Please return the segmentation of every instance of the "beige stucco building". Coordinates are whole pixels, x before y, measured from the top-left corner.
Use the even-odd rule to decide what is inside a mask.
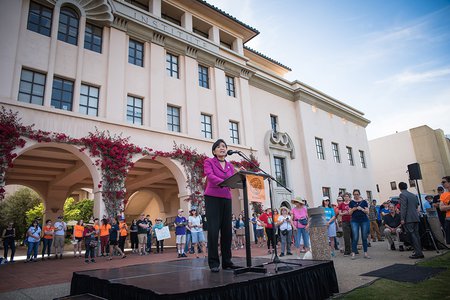
[[[361,112],[299,81],[289,81],[283,78],[290,68],[244,45],[258,34],[257,30],[204,1],[198,0],[175,1],[167,0],[1,0],[0,21],[0,104],[18,113],[24,124],[35,124],[35,129],[64,133],[74,137],[83,137],[97,128],[130,137],[131,143],[156,150],[170,151],[174,143],[187,145],[209,155],[213,140],[224,137],[230,148],[249,154],[251,150],[261,163],[262,168],[283,181],[294,191],[292,195],[275,185],[274,199],[276,207],[293,196],[307,197],[311,206],[320,205],[323,194],[329,194],[334,200],[340,191],[356,188],[370,196],[376,188],[371,174],[372,167],[365,127],[370,123]],[[72,145],[28,141],[25,147],[16,151],[15,167],[6,171],[6,184],[19,184],[31,187],[43,197],[47,215],[51,218],[60,213],[66,197],[79,188],[93,189],[96,215],[101,215],[104,210],[99,187],[100,174],[93,164],[93,159]],[[124,213],[131,218],[144,211],[153,218],[174,216],[178,207],[186,207],[186,175],[178,162],[162,158],[134,157],[135,165],[130,171],[125,185],[130,198]],[[242,210],[242,195],[235,190],[233,202],[235,213]],[[293,51],[286,42],[286,51]]]
[[[408,165],[416,163],[420,165],[422,180],[418,180],[420,192],[426,194],[437,194],[437,187],[440,183],[442,177],[450,175],[450,140],[446,137],[441,129],[433,129],[425,125],[372,140],[369,142],[373,165],[373,171],[375,180],[377,187],[377,197],[382,200],[386,200],[391,196],[398,196],[399,192],[398,187],[398,183],[402,181],[412,185],[411,192],[417,193],[413,182],[409,182]]]

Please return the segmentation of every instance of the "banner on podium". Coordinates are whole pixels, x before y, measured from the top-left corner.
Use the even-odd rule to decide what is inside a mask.
[[[247,189],[247,193],[248,201],[251,202],[261,202],[261,203],[265,201],[265,196],[264,179],[262,176],[246,174]]]

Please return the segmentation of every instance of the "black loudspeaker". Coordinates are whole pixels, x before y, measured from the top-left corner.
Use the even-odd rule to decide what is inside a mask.
[[[414,164],[409,164],[408,167],[409,179],[412,180],[421,180],[422,178],[422,176],[419,163],[412,163]]]

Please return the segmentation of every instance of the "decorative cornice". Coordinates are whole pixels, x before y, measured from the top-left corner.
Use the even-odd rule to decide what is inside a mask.
[[[215,62],[215,67],[220,69],[223,70],[224,70],[225,60],[218,58],[217,58]]]
[[[267,60],[289,71],[291,71],[293,70],[289,67],[267,56],[253,49],[246,46],[244,46],[244,50],[245,49]]]
[[[192,58],[196,59],[197,57],[198,50],[195,48],[188,45],[187,44],[185,52],[187,57],[188,56]]]
[[[72,4],[78,7],[81,11],[83,15],[85,15],[86,19],[105,25],[111,25],[114,19],[113,15],[112,8],[108,0],[45,0],[49,3],[55,5],[62,5],[66,3]]]
[[[165,41],[165,36],[159,33],[155,32],[153,32],[152,42],[159,45],[164,47]]]
[[[270,149],[275,149],[283,151],[289,152],[290,156],[291,159],[295,159],[295,150],[294,145],[290,137],[287,133],[280,132],[276,132],[272,130],[270,130],[266,133],[265,138],[265,150],[267,155],[271,154],[270,153]]]
[[[240,71],[240,77],[241,77],[248,80],[248,79],[252,78],[251,77],[254,73],[252,72],[248,69],[242,68]]]
[[[114,21],[113,19],[112,27],[114,27],[120,30],[125,30],[127,29],[127,25],[128,21],[125,19],[118,16],[114,16]]]

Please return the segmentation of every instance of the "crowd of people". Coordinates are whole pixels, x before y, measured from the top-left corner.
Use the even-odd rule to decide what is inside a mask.
[[[446,175],[438,189],[438,195],[425,197],[426,201],[420,205],[417,196],[407,191],[406,183],[399,183],[400,194],[398,202],[385,201],[379,206],[376,200],[365,200],[358,189],[338,196],[335,203],[331,203],[328,196],[323,197],[321,206],[324,210],[325,223],[327,228],[331,256],[336,256],[335,251],[342,252],[344,257],[350,256],[354,260],[359,253],[358,242],[362,243],[363,258],[370,259],[368,248],[375,241],[387,241],[389,249],[403,251],[410,249],[414,251],[410,258],[424,258],[418,230],[420,215],[426,213],[427,209],[435,208],[441,221],[446,243],[450,245],[450,177]],[[101,222],[97,217],[87,224],[80,220],[73,226],[70,236],[70,242],[73,246],[73,256],[80,258],[84,247],[85,263],[95,262],[96,257],[104,257],[111,260],[115,254],[125,259],[125,239],[130,238],[131,253],[146,255],[152,252],[152,242],[156,242],[156,253],[164,253],[164,239],[157,240],[155,230],[161,230],[166,224],[158,217],[152,222],[149,215],[141,214],[139,219],[134,219],[129,226],[123,218],[102,218]],[[278,209],[267,208],[260,214],[255,212],[249,221],[252,225],[255,244],[262,248],[265,242],[269,254],[273,253],[276,245],[280,245],[280,257],[293,255],[292,245],[297,251],[297,255],[310,251],[309,222],[307,200],[298,197],[291,200],[293,207],[282,206]],[[25,262],[37,261],[40,244],[42,260],[53,258],[62,260],[68,226],[60,215],[55,222],[47,220],[43,226],[35,219],[28,228],[24,242],[27,246],[27,257]],[[189,210],[189,216],[184,216],[184,209],[179,209],[173,225],[175,229],[177,253],[178,257],[187,257],[187,253],[206,256],[207,224],[205,214],[199,215],[196,208]],[[231,221],[231,249],[243,248],[245,244],[245,218],[242,212],[237,218],[232,214]],[[14,225],[11,221],[2,233],[5,260],[10,256],[9,262],[14,262],[16,233]]]

